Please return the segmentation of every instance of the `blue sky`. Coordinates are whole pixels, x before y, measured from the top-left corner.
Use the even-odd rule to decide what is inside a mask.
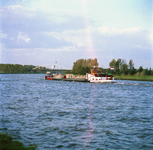
[[[139,66],[143,66],[143,68],[153,68],[153,0],[0,0],[0,25],[0,63],[22,64],[23,65],[28,64],[35,65],[54,64],[57,60],[57,64],[65,67],[71,69],[75,61],[79,59],[98,58],[100,68],[103,64],[105,68],[109,67],[109,62],[113,59],[119,59],[117,58],[125,59],[127,64],[131,58],[134,63],[135,68],[139,68]]]

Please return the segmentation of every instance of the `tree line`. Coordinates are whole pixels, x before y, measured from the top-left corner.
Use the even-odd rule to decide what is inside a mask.
[[[144,69],[141,65],[139,68],[140,69],[136,69],[134,66],[133,60],[131,59],[127,65],[126,61],[123,59],[120,58],[116,60],[114,58],[109,64],[109,66],[114,68],[114,70],[110,72],[113,73],[111,74],[120,75],[127,75],[142,76],[149,75],[153,75],[153,70],[151,68],[147,69],[149,68]],[[110,69],[108,70],[110,71]]]
[[[99,63],[97,62],[97,58],[93,59],[80,59],[73,63],[73,66],[72,71],[68,71],[65,73],[70,73],[84,75],[87,73],[90,73],[90,69],[93,69],[95,67],[103,70],[101,71],[104,73],[108,72],[113,74],[114,75],[131,75],[138,76],[153,75],[153,71],[151,68],[147,69],[149,68],[144,69],[141,65],[137,70],[134,66],[133,60],[131,59],[128,64],[127,64],[125,60],[120,58],[116,60],[114,58],[109,64],[109,66],[114,68],[114,70],[110,70],[110,68],[105,69],[101,67],[98,67]]]
[[[97,58],[93,58],[95,59],[80,59],[73,63],[73,66],[72,71],[67,70],[66,73],[71,73],[75,74],[84,75],[87,73],[90,73],[90,69],[92,69],[95,67],[101,69],[102,69],[103,73],[104,73],[108,72],[113,74],[114,75],[131,75],[138,76],[153,75],[153,71],[151,68],[147,69],[149,68],[144,69],[141,65],[137,70],[134,66],[133,60],[131,59],[128,64],[127,64],[125,60],[120,58],[116,60],[114,58],[109,64],[109,66],[114,68],[114,70],[110,70],[110,68],[105,69],[101,67],[98,67],[99,63],[98,64]],[[34,73],[37,71],[32,69],[36,67],[37,66],[29,65],[11,64],[0,64],[0,73]]]
[[[25,66],[18,64],[0,64],[0,73],[30,73],[31,72],[34,67],[35,69],[35,66],[31,65],[23,65]]]

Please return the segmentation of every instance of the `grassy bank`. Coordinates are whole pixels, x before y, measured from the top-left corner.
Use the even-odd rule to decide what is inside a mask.
[[[137,76],[118,76],[114,75],[115,79],[118,80],[129,80],[142,81],[153,81],[153,76],[143,76],[145,77]]]

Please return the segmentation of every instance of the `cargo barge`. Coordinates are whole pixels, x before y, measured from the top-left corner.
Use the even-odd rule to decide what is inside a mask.
[[[55,74],[49,74],[46,76],[45,77],[46,80],[55,80],[68,81],[83,82],[98,83],[116,83],[116,79],[115,81],[114,76],[108,73],[102,73],[102,70],[97,70],[94,68],[95,69],[91,69],[91,73],[86,73],[86,75],[84,76],[76,76],[72,74],[68,74],[64,75],[60,74],[53,75]]]
[[[70,81],[75,82],[73,81],[78,82],[90,82],[86,79],[82,78],[57,78],[45,76],[45,79],[48,80],[57,80],[66,81]]]
[[[49,71],[46,77],[45,75],[45,79],[48,80],[57,80],[66,81],[70,81],[74,82],[72,81],[79,82],[89,82],[86,78],[85,76],[76,76],[72,74],[68,74],[64,75],[60,74],[54,74],[56,75],[52,74],[49,74]]]

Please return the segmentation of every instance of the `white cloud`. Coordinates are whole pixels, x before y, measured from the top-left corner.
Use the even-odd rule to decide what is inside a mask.
[[[20,41],[29,42],[30,41],[30,37],[29,39],[28,37],[25,33],[19,32],[17,39],[17,42],[22,42]]]
[[[138,32],[142,31],[142,27],[134,27],[119,29],[121,28],[111,27],[113,28],[109,27],[100,27],[97,29],[96,30],[101,32],[103,34],[110,34],[108,35],[117,34],[136,34],[134,33]]]
[[[61,32],[51,32],[49,33],[58,39],[62,39],[62,38],[66,40],[67,41],[74,43],[72,44],[79,46],[77,47],[85,46],[86,44],[86,35],[85,31],[86,33],[85,28],[83,31],[83,29],[81,30],[75,30],[77,31],[72,30],[68,30]]]
[[[0,39],[8,37],[7,36],[7,34],[3,34],[2,30],[0,30]]]
[[[150,39],[152,43],[152,47],[153,45],[153,30],[152,28],[150,35]]]
[[[102,28],[90,28],[78,30],[68,30],[61,32],[51,32],[48,34],[52,35],[58,39],[62,39],[62,38],[69,42],[71,42],[79,47],[87,47],[89,35],[91,38],[91,43],[92,41],[94,45],[97,50],[97,47],[110,47],[110,45],[114,44],[114,46],[116,46],[120,47],[124,46],[124,47],[128,45],[128,47],[136,47],[137,45],[141,45],[145,43],[146,46],[147,42],[147,36],[149,36],[149,32],[144,30],[140,27],[134,27],[121,29],[117,28],[100,27]],[[143,42],[142,40],[143,38]]]

